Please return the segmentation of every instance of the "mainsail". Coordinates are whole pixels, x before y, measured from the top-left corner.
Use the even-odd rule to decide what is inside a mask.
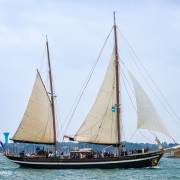
[[[153,104],[146,93],[145,92],[131,72],[129,72],[130,77],[132,81],[135,93],[137,109],[137,128],[146,129],[159,132],[165,134],[169,136],[168,130],[167,130],[160,117]]]
[[[40,75],[38,71],[37,73],[36,80],[34,85],[33,88],[31,96],[28,103],[27,108],[25,112],[21,122],[13,138],[11,139],[17,142],[29,142],[34,143],[51,144],[55,144],[53,121],[51,103],[47,92]]]
[[[77,141],[84,142],[96,143],[101,144],[118,144],[118,134],[117,119],[116,121],[117,115],[116,116],[117,111],[116,90],[116,85],[115,80],[116,82],[115,65],[115,53],[113,52],[111,59],[106,72],[105,77],[102,84],[97,96],[94,104],[93,105],[84,122],[79,129],[73,139]]]

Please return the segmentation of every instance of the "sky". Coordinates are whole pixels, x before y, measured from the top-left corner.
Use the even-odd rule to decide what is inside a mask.
[[[180,116],[179,110],[180,104],[180,85],[179,81],[180,73],[180,3],[176,0],[156,0],[149,1],[141,0],[133,1],[111,0],[113,1],[101,0],[100,1],[90,0],[85,1],[79,0],[75,1],[71,0],[47,0],[41,1],[31,0],[18,0],[14,1],[0,0],[0,81],[1,85],[0,92],[0,112],[1,116],[0,121],[0,139],[3,139],[3,132],[8,131],[12,137],[20,122],[26,107],[31,92],[35,77],[37,68],[40,70],[46,83],[47,77],[46,73],[47,67],[45,49],[45,34],[48,34],[53,71],[55,88],[57,97],[57,104],[56,108],[59,133],[59,138],[62,133],[62,129],[68,113],[71,108],[76,96],[81,88],[83,83],[86,79],[90,70],[97,58],[99,52],[105,40],[113,25],[113,11],[116,11],[117,24],[120,30],[118,31],[120,56],[137,76],[142,85],[146,90],[146,86],[142,79],[133,66],[135,60],[129,47],[128,42],[130,43],[138,57],[144,65],[153,79],[164,94],[178,116]],[[112,51],[112,41],[113,35],[110,40],[104,51],[100,62],[97,66],[93,80],[89,83],[88,88],[73,119],[66,133],[71,134],[75,133],[78,128],[83,121],[95,98],[103,78],[106,67]],[[136,119],[131,110],[126,110],[129,105],[127,101],[123,116],[123,125],[127,132],[124,132],[124,138],[131,141],[148,141],[138,134],[134,139],[130,138],[135,130]],[[164,110],[158,103],[155,96],[154,101],[160,114],[175,140],[180,143],[180,122],[167,115]]]

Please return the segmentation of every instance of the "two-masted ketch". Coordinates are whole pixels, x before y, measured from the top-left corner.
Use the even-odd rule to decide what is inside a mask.
[[[37,73],[36,80],[25,112],[22,120],[15,134],[12,139],[15,143],[17,142],[21,143],[48,144],[54,145],[54,152],[52,156],[45,154],[39,154],[26,156],[26,154],[5,154],[8,159],[24,167],[39,168],[63,169],[64,168],[139,168],[156,166],[158,163],[164,152],[163,148],[160,148],[155,151],[144,151],[132,153],[123,153],[121,130],[121,107],[120,91],[119,62],[117,28],[115,18],[115,12],[114,15],[114,23],[113,27],[114,31],[114,46],[112,55],[103,81],[94,103],[87,115],[85,120],[77,132],[74,136],[64,136],[72,141],[85,142],[95,144],[112,145],[117,150],[115,155],[107,156],[103,155],[99,156],[92,156],[93,149],[86,152],[78,151],[76,152],[76,158],[73,154],[68,158],[62,157],[56,153],[56,145],[57,141],[56,136],[56,124],[55,115],[54,92],[48,41],[46,41],[49,71],[50,89],[50,93],[48,92],[38,70]],[[158,131],[167,134],[166,129],[161,123],[160,118],[152,103],[134,76],[130,73],[135,92],[137,108],[138,128],[150,129],[154,131]],[[82,156],[87,153],[89,155]]]

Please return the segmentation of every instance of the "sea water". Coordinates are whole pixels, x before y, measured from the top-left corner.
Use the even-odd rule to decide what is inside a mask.
[[[109,169],[105,170],[101,169],[94,169],[64,170],[33,169],[29,169],[21,168],[17,165],[11,162],[6,158],[2,155],[0,155],[0,180],[55,180],[77,180],[75,179],[84,180],[93,180],[97,179],[104,180],[115,180],[119,179],[126,180],[161,180],[170,180],[168,179],[180,180],[180,159],[174,159],[162,158],[158,166],[154,168],[132,169]]]

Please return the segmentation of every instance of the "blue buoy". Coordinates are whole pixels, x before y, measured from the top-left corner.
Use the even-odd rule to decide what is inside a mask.
[[[9,134],[11,133],[7,132],[2,133],[4,134],[4,143],[7,144],[8,144],[9,138]]]

